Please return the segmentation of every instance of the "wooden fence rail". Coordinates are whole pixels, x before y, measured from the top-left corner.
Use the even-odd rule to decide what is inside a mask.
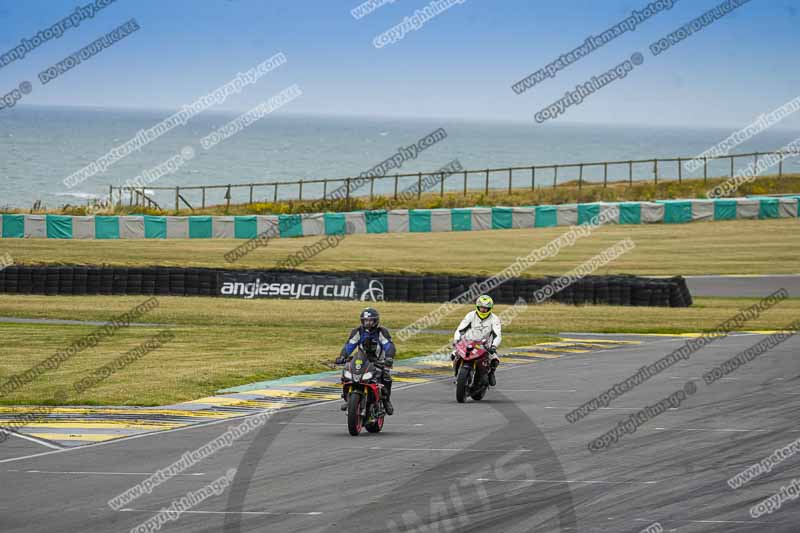
[[[150,186],[133,188],[127,187],[109,186],[109,194],[112,201],[116,198],[117,204],[124,204],[124,191],[128,196],[129,204],[160,208],[151,197],[145,194],[146,190],[159,191],[173,191],[176,211],[180,206],[181,202],[194,211],[194,208],[181,193],[189,191],[201,191],[201,209],[207,206],[207,191],[225,189],[224,199],[229,206],[233,189],[249,189],[249,202],[253,203],[256,188],[266,188],[268,193],[272,193],[273,203],[279,200],[278,190],[297,190],[296,200],[349,199],[351,195],[368,182],[370,200],[377,196],[391,196],[398,199],[400,178],[416,178],[415,193],[419,199],[423,191],[422,186],[424,176],[439,176],[440,172],[416,172],[381,176],[353,177],[275,182],[265,182],[238,184],[181,186],[172,187]],[[607,187],[609,183],[609,166],[627,166],[627,180],[629,186],[633,185],[635,165],[650,165],[655,185],[663,175],[663,163],[677,163],[677,178],[680,183],[683,179],[683,165],[694,157],[672,157],[644,159],[617,160],[583,163],[568,163],[465,170],[444,176],[439,182],[439,196],[445,196],[445,180],[463,175],[463,196],[470,192],[482,190],[487,195],[490,189],[497,189],[501,187],[490,187],[492,174],[507,173],[507,189],[510,194],[513,190],[514,172],[530,172],[530,188],[535,191],[537,174],[548,170],[552,172],[552,188],[559,187],[559,169],[578,169],[577,183],[580,190],[584,184],[584,169],[602,168],[603,174],[602,182],[587,182]],[[791,155],[800,155],[799,151],[768,151],[702,157],[703,179],[708,180],[708,165],[711,160],[730,160],[729,178],[734,176],[735,159],[753,158],[753,164],[757,166],[760,156],[779,156],[778,177],[783,176],[783,157]],[[380,195],[375,193],[375,180],[394,180],[393,195]],[[322,197],[304,197],[304,187],[322,183]],[[484,182],[480,188],[469,188],[468,183],[469,175],[482,175]],[[328,184],[340,184],[332,189]],[[359,187],[353,187],[354,180]]]

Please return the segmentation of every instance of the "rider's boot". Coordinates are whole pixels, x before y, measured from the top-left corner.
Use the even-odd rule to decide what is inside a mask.
[[[342,400],[343,398],[344,402],[340,407],[341,412],[342,411],[346,411],[348,408],[348,403],[346,399],[345,400],[344,392],[342,395]]]
[[[383,403],[386,414],[390,416],[393,414],[394,410],[393,406],[390,400],[391,390],[391,382],[384,382],[384,392],[385,394],[383,398]]]
[[[489,385],[493,387],[496,386],[496,382],[495,371],[498,365],[499,365],[499,361],[497,359],[493,359],[491,362],[491,369],[490,369],[488,377]]]

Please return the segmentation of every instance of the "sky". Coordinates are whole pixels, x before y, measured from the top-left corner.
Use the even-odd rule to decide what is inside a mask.
[[[19,105],[42,105],[177,109],[281,51],[288,62],[216,109],[233,111],[250,109],[288,86],[298,84],[304,95],[284,107],[285,112],[358,116],[517,121],[539,126],[533,116],[581,84],[639,52],[645,60],[626,76],[596,91],[548,122],[725,127],[740,126],[800,95],[800,71],[797,58],[800,0],[752,0],[655,57],[647,47],[718,4],[721,0],[675,0],[673,5],[520,95],[510,86],[545,65],[649,4],[647,0],[467,0],[453,5],[401,39],[377,49],[372,40],[431,3],[425,0],[392,0],[359,20],[350,13],[360,0],[119,0],[23,57],[0,69],[0,97],[28,80],[34,88]],[[93,0],[0,0],[0,55]],[[141,29],[43,86],[36,75],[134,17]],[[800,115],[785,120],[780,126],[800,128]]]

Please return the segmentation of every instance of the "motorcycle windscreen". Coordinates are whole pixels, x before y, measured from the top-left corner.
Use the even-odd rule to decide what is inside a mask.
[[[358,375],[357,381],[368,380],[376,375],[376,370],[375,365],[366,358],[360,354],[357,354],[352,360],[348,369],[352,373],[355,382]]]

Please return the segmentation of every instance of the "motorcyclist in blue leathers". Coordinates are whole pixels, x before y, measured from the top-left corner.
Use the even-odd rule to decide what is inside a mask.
[[[394,410],[390,400],[392,382],[390,371],[393,365],[396,349],[388,329],[379,325],[380,316],[378,311],[373,308],[366,308],[360,313],[361,326],[352,330],[337,359],[335,364],[343,364],[353,353],[357,349],[361,349],[371,360],[376,361],[378,367],[383,366],[382,377],[382,382],[386,394],[382,401],[387,415],[392,415]],[[342,405],[342,410],[347,410],[347,404]]]

